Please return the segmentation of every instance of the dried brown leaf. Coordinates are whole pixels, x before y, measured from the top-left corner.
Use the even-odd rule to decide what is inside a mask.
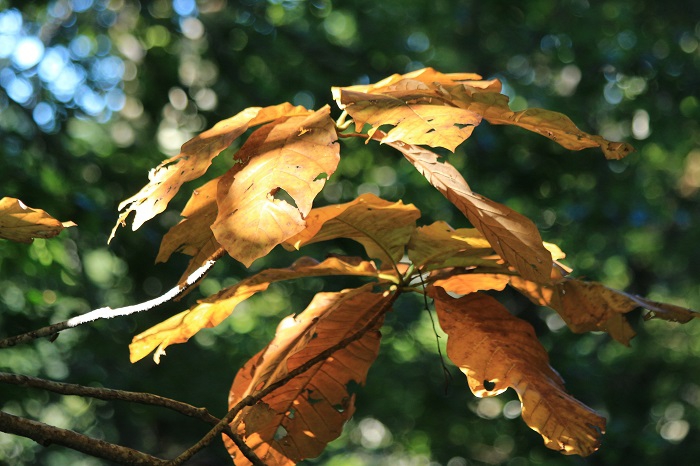
[[[380,317],[373,328],[357,340],[335,352],[332,356],[303,373],[263,398],[259,404],[242,409],[231,425],[265,464],[277,466],[295,464],[303,459],[318,456],[328,443],[340,435],[343,425],[354,413],[354,395],[347,390],[350,384],[364,384],[368,370],[378,354],[380,337],[378,328],[382,321]],[[392,295],[371,292],[371,284],[359,289],[333,293],[319,293],[302,313],[288,316],[279,325],[275,337],[266,348],[251,359],[237,374],[229,394],[229,409],[248,395],[255,395],[261,390],[285,377],[288,373],[362,329],[384,311]],[[231,440],[224,435],[224,441],[237,466],[250,464]]]
[[[231,168],[219,181],[217,195],[218,215],[212,227],[216,240],[224,247],[231,256],[248,266],[256,259],[267,254],[272,248],[303,230],[306,226],[305,219],[311,209],[314,198],[323,187],[327,178],[335,171],[339,160],[339,147],[334,123],[327,106],[310,115],[290,117],[264,126],[252,134],[235,157],[241,162]],[[288,194],[292,200],[274,198],[281,189]]]
[[[435,287],[430,289],[441,327],[448,334],[447,353],[451,360],[466,374],[470,388],[477,397],[498,395],[510,387],[515,389],[522,403],[522,417],[525,422],[542,436],[547,447],[568,454],[589,455],[598,449],[601,437],[605,430],[605,420],[566,392],[562,378],[550,365],[547,353],[537,339],[533,328],[527,323],[513,316],[494,298],[480,293],[475,293],[456,299],[449,297],[443,289]]]
[[[182,184],[200,177],[205,173],[215,157],[230,145],[249,128],[281,118],[296,115],[308,115],[312,112],[300,106],[295,107],[288,103],[263,108],[257,107],[247,108],[233,117],[219,122],[210,129],[183,144],[179,155],[165,160],[149,173],[149,183],[136,194],[119,205],[119,210],[124,210],[113,229],[109,240],[113,238],[119,225],[125,225],[127,218],[131,212],[136,212],[131,229],[136,230],[145,222],[164,211],[170,201],[177,193]]]
[[[161,355],[165,354],[165,348],[170,345],[185,342],[202,329],[216,326],[232,313],[237,305],[259,292],[266,290],[270,283],[303,277],[339,275],[377,276],[378,272],[371,262],[334,257],[329,258],[320,263],[313,259],[306,257],[298,260],[289,268],[281,269],[267,269],[200,301],[189,309],[162,322],[134,337],[129,347],[131,362],[136,362],[155,350],[154,359],[159,364]]]
[[[439,162],[437,154],[426,149],[401,142],[388,143],[404,154],[407,160],[412,163],[421,174],[466,216],[471,223],[483,234],[493,248],[502,258],[516,269],[522,277],[538,282],[545,283],[550,282],[550,273],[552,266],[552,255],[543,244],[540,234],[533,222],[524,216],[509,208],[473,192],[459,172],[449,162]]]
[[[31,243],[34,238],[51,238],[59,234],[65,228],[77,225],[71,221],[65,222],[60,222],[41,209],[36,209],[26,206],[21,200],[10,197],[3,197],[0,201],[0,238],[6,239],[17,242],[27,243]]]

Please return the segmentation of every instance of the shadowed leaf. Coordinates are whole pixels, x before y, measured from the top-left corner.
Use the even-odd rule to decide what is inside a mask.
[[[531,282],[518,277],[511,277],[511,285],[536,304],[554,309],[573,332],[580,333],[592,331],[605,331],[622,344],[628,345],[635,333],[624,315],[641,306],[651,311],[646,318],[657,318],[685,323],[700,315],[692,311],[681,307],[652,301],[609,288],[599,282],[588,282],[562,277],[560,281],[551,285],[544,285]]]
[[[219,180],[217,192],[218,215],[211,228],[217,241],[224,247],[231,256],[248,266],[256,259],[265,255],[274,247],[304,229],[306,225],[305,218],[311,209],[313,200],[323,187],[327,178],[335,171],[339,160],[339,149],[334,122],[330,118],[328,105],[311,115],[293,117],[266,125],[254,132],[236,155],[238,162]],[[274,196],[282,189],[291,197],[290,202]]]
[[[125,225],[128,215],[133,211],[135,215],[132,226],[134,231],[147,221],[165,210],[169,202],[177,193],[182,184],[200,177],[206,172],[213,159],[229,146],[250,127],[269,122],[285,116],[300,115],[308,115],[312,112],[300,106],[295,107],[288,103],[263,108],[257,107],[247,108],[233,117],[219,122],[210,129],[183,144],[180,154],[162,162],[149,173],[149,183],[136,194],[119,204],[119,210],[124,210],[112,231],[109,240],[113,238],[119,225]]]
[[[533,328],[527,323],[513,316],[495,299],[480,293],[474,293],[458,299],[450,298],[442,288],[430,287],[430,294],[435,300],[435,306],[441,327],[448,334],[447,353],[451,360],[466,374],[470,388],[477,397],[498,395],[510,387],[515,389],[522,403],[522,417],[525,422],[542,436],[547,447],[568,454],[589,455],[598,449],[601,435],[605,432],[605,419],[566,393],[563,381],[559,375],[549,364],[548,355],[537,339]]]
[[[313,259],[307,257],[297,260],[290,268],[280,269],[267,269],[220,291],[216,294],[200,301],[188,310],[180,313],[162,322],[134,337],[129,347],[131,362],[136,362],[155,350],[154,359],[159,364],[161,354],[165,354],[165,348],[171,344],[184,343],[202,329],[216,326],[232,313],[237,305],[259,292],[266,290],[270,283],[303,277],[335,275],[377,276],[378,272],[371,262],[344,258],[331,257],[320,263]]]
[[[390,145],[403,153],[406,158],[422,175],[466,216],[473,226],[481,232],[493,248],[502,258],[516,269],[521,276],[537,282],[549,283],[552,264],[552,255],[543,244],[540,234],[533,222],[524,216],[509,208],[473,192],[459,172],[448,162],[439,162],[437,154],[420,147],[399,142],[391,142]]]
[[[375,319],[374,326],[357,340],[336,351],[333,355],[264,397],[258,404],[242,409],[231,425],[266,465],[291,465],[303,459],[318,456],[329,442],[340,435],[343,425],[353,415],[355,395],[347,391],[350,384],[364,384],[368,370],[379,352],[381,316],[392,297],[387,293],[371,293],[371,284],[359,289],[333,293],[319,293],[302,313],[288,316],[279,324],[275,337],[266,348],[251,359],[239,371],[233,383],[229,397],[229,409],[248,395],[254,395],[271,384],[283,378],[291,371],[360,330]],[[228,437],[224,435],[224,441],[237,466],[250,464]]]
[[[0,238],[6,239],[17,242],[27,243],[31,243],[34,238],[51,238],[59,234],[65,228],[77,225],[71,221],[65,222],[60,222],[41,209],[36,209],[26,206],[21,200],[10,197],[3,197],[0,201]]]

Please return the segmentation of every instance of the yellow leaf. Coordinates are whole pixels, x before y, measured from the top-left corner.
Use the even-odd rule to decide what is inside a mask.
[[[266,125],[252,134],[235,157],[241,162],[232,167],[219,181],[217,193],[218,215],[211,228],[217,241],[224,247],[231,256],[249,267],[255,259],[266,255],[272,248],[306,228],[305,219],[311,209],[313,200],[323,187],[326,179],[335,171],[339,160],[339,147],[334,123],[327,106],[311,115],[293,117]],[[292,198],[288,200],[274,198],[282,190]]]
[[[0,201],[0,238],[6,239],[17,242],[27,243],[31,243],[34,238],[51,238],[59,234],[65,228],[77,225],[72,222],[60,222],[41,209],[34,209],[25,205],[21,200],[10,197],[3,197]]]
[[[380,94],[369,94],[346,90],[339,90],[338,95],[334,96],[339,103],[340,108],[344,109],[353,117],[358,132],[366,124],[371,125],[370,136],[382,125],[390,125],[394,126],[380,142],[385,143],[400,140],[414,144],[424,144],[433,147],[443,147],[452,151],[471,135],[474,127],[480,123],[481,119],[477,113],[449,105],[438,92],[420,83],[423,88],[407,91],[391,91]]]
[[[433,284],[444,289],[449,292],[464,295],[484,290],[495,290],[500,291],[504,289],[509,282],[510,276],[501,274],[481,273],[466,273],[451,276],[447,278],[436,280]]]
[[[407,87],[404,83],[414,81],[426,84],[439,84],[445,86],[461,84],[474,88],[496,92],[501,92],[501,83],[496,79],[483,81],[480,75],[473,73],[448,73],[446,74],[438,72],[432,68],[425,68],[402,75],[394,74],[374,84],[347,86],[340,88],[334,86],[334,95],[340,94],[340,91],[347,90],[366,93],[375,93],[383,91],[389,91]]]
[[[425,271],[450,267],[466,267],[477,266],[498,267],[499,258],[494,256],[493,248],[478,230],[466,228],[455,230],[445,222],[439,221],[427,226],[419,227],[414,230],[408,245],[408,257],[416,268]]]
[[[214,157],[229,146],[250,127],[269,122],[282,117],[297,115],[308,115],[312,112],[300,106],[295,107],[288,103],[263,108],[251,107],[228,119],[218,122],[215,126],[183,144],[179,155],[165,160],[149,173],[149,183],[136,194],[119,205],[119,210],[124,210],[113,229],[109,240],[113,238],[119,225],[125,225],[126,219],[131,212],[136,212],[131,229],[136,230],[145,222],[164,211],[170,201],[176,194],[183,183],[200,177],[206,172]]]
[[[165,354],[165,348],[171,344],[184,343],[202,329],[216,326],[232,313],[237,305],[257,293],[266,290],[272,282],[312,276],[341,275],[376,276],[378,272],[372,263],[348,258],[331,257],[320,263],[307,257],[297,260],[290,268],[280,269],[267,269],[217,293],[200,301],[188,310],[180,313],[162,322],[134,337],[129,347],[131,362],[136,362],[155,350],[154,360],[159,363],[161,355]]]
[[[405,205],[400,201],[394,202],[385,201],[370,193],[365,193],[354,200],[344,204],[334,205],[313,209],[306,218],[307,228],[287,240],[284,245],[287,249],[298,249],[305,245],[340,238],[351,238],[364,246],[368,256],[382,261],[382,268],[390,267],[403,257],[405,246],[415,228],[415,221],[420,215],[420,211],[411,204]]]
[[[605,420],[566,392],[562,378],[549,364],[548,355],[537,339],[533,328],[527,323],[513,316],[495,299],[480,293],[474,293],[458,299],[451,298],[440,288],[431,288],[440,325],[448,335],[447,353],[450,358],[467,376],[470,388],[477,397],[494,396],[511,387],[515,389],[522,403],[522,416],[527,425],[542,436],[547,447],[568,454],[589,455],[599,448],[600,439],[605,430]]]
[[[545,109],[533,108],[517,112],[510,110],[507,96],[494,92],[477,92],[461,86],[450,87],[450,93],[455,103],[465,109],[471,110],[480,115],[491,124],[514,125],[542,135],[571,150],[580,150],[585,148],[600,147],[607,159],[620,159],[626,156],[634,150],[631,144],[609,141],[597,135],[591,135],[580,130],[566,115]]]
[[[524,216],[509,208],[473,192],[459,172],[448,162],[439,162],[437,154],[426,149],[401,142],[388,143],[401,152],[430,183],[437,189],[465,215],[474,227],[478,229],[488,241],[493,249],[507,262],[514,267],[522,277],[541,283],[549,283],[552,264],[552,255],[543,244],[540,234],[533,222]]]
[[[211,226],[217,216],[216,195],[217,185],[219,178],[210,181],[201,187],[194,190],[192,195],[181,214],[185,218],[167,232],[162,239],[156,262],[166,262],[174,252],[178,251],[188,255],[193,256],[181,278],[181,282],[193,272],[204,264],[221,246],[214,237]]]
[[[333,353],[329,358],[289,381],[283,387],[263,397],[261,403],[242,409],[231,425],[266,465],[291,465],[303,459],[318,456],[328,443],[340,435],[343,425],[353,415],[355,395],[348,392],[349,384],[364,384],[368,370],[379,352],[381,315],[391,298],[389,294],[371,293],[371,284],[359,289],[333,293],[319,293],[302,313],[288,316],[279,324],[275,337],[266,348],[255,356],[237,373],[229,395],[229,410],[247,395],[254,395],[266,387],[284,378],[288,373],[362,329],[375,318],[379,319],[373,328],[357,340]],[[228,437],[224,435],[224,441],[237,466],[250,464]]]

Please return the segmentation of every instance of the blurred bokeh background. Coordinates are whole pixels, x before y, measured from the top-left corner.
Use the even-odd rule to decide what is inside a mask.
[[[655,299],[700,309],[700,3],[694,0],[561,0],[508,1],[326,0],[57,0],[42,2],[0,0],[0,192],[79,225],[50,240],[35,240],[31,246],[0,241],[0,337],[17,334],[103,306],[122,306],[155,297],[176,283],[188,260],[184,255],[154,266],[161,236],[172,226],[195,184],[187,185],[165,213],[134,232],[122,228],[110,246],[105,243],[117,216],[117,204],[147,183],[147,171],[195,134],[247,107],[291,101],[314,109],[331,102],[330,86],[373,82],[388,75],[431,66],[443,72],[470,71],[501,79],[515,109],[537,106],[565,112],[585,131],[632,143],[638,151],[621,161],[606,161],[599,151],[568,152],[545,138],[515,128],[482,126],[450,158],[476,191],[519,210],[537,222],[545,240],[560,244],[576,274]],[[629,315],[639,334],[627,349],[603,334],[573,335],[554,314],[508,292],[500,297],[512,312],[532,323],[571,393],[609,418],[602,450],[587,459],[565,457],[544,448],[540,437],[520,421],[518,399],[510,391],[497,398],[480,400],[471,395],[462,374],[450,365],[453,379],[446,385],[428,313],[417,298],[405,297],[387,320],[380,356],[357,395],[357,411],[342,436],[310,465],[620,465],[694,464],[700,454],[700,324],[642,323],[639,311]],[[229,259],[221,260],[199,289],[183,300],[140,315],[99,322],[62,333],[55,342],[41,341],[0,351],[0,370],[74,383],[156,393],[225,413],[228,388],[238,367],[266,344],[280,318],[304,308],[315,291],[351,286],[353,281],[308,279],[276,285],[242,305],[222,326],[199,333],[190,343],[171,347],[159,366],[148,360],[130,365],[127,346],[133,335],[185,308],[187,304],[264,267],[289,265],[300,254],[278,251],[247,269]],[[68,397],[0,385],[1,409],[170,458],[196,442],[208,427],[161,409]],[[346,201],[365,191],[416,204],[424,212],[423,224],[442,218],[456,228],[469,225],[397,155],[385,147],[343,141],[341,166],[318,198],[318,205]],[[101,466],[101,461],[58,447],[43,448],[29,440],[0,433],[0,464]],[[225,449],[218,443],[193,458],[192,465],[229,464]],[[343,243],[302,250],[319,258],[330,252],[357,252],[353,245]],[[212,178],[230,163],[226,152],[213,163]]]

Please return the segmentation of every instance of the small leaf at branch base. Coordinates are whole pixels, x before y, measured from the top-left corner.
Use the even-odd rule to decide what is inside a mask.
[[[135,336],[129,346],[131,362],[136,362],[155,350],[154,360],[159,364],[161,355],[165,354],[165,348],[170,345],[185,342],[202,329],[216,326],[232,313],[237,305],[257,293],[266,290],[271,282],[306,277],[336,275],[377,276],[378,272],[371,262],[345,258],[331,257],[320,263],[311,258],[306,257],[298,260],[290,267],[285,269],[267,269],[217,293],[197,303],[188,310],[180,313]]]
[[[217,191],[218,214],[211,228],[216,239],[232,257],[249,267],[255,259],[264,256],[277,245],[303,230],[306,226],[305,219],[311,209],[314,198],[322,189],[327,179],[336,169],[339,159],[339,147],[334,123],[330,116],[330,110],[327,106],[310,115],[292,117],[265,125],[252,134],[236,155],[240,162],[232,167],[219,181]],[[273,197],[281,189],[289,194],[296,205]]]
[[[469,385],[473,393],[480,397],[497,395],[510,387],[515,389],[522,403],[522,417],[525,422],[542,436],[547,447],[568,454],[589,455],[599,448],[600,438],[605,430],[605,419],[600,416],[565,392],[563,380],[550,366],[547,353],[537,339],[533,328],[527,323],[513,316],[495,298],[479,293],[475,293],[456,299],[449,297],[444,290],[438,287],[431,287],[428,292],[435,300],[435,305],[440,325],[448,335],[447,350],[448,357],[467,375]]]
[[[378,354],[380,337],[378,330],[391,297],[389,293],[372,293],[370,284],[361,288],[337,293],[319,293],[302,313],[288,316],[279,325],[275,337],[266,348],[251,359],[236,375],[229,397],[229,410],[247,395],[254,395],[266,387],[284,378],[290,371],[302,366],[311,359],[374,322],[373,327],[357,340],[334,352],[332,356],[289,381],[282,387],[265,396],[259,404],[242,409],[231,425],[263,462],[269,465],[291,465],[303,459],[318,456],[329,442],[340,435],[343,425],[354,413],[354,394],[349,393],[347,386],[354,384],[364,384],[368,370]],[[224,436],[224,441],[237,466],[250,464],[228,437]]]
[[[412,235],[407,248],[408,257],[417,269],[425,271],[450,267],[464,267],[477,266],[498,267],[502,261],[496,256],[490,243],[477,229],[464,228],[456,230],[443,221],[438,221],[430,225],[416,228]]]
[[[71,221],[65,222],[60,222],[41,209],[34,209],[25,205],[21,200],[10,197],[3,197],[0,201],[0,238],[23,243],[31,243],[34,238],[51,238],[59,234],[65,228],[77,225]]]
[[[366,192],[351,202],[313,209],[306,218],[307,227],[284,243],[286,249],[298,249],[305,245],[340,238],[349,238],[357,241],[363,245],[369,257],[382,260],[382,269],[389,268],[403,257],[405,246],[415,228],[415,220],[420,217],[420,211],[411,204],[405,205],[402,201],[390,202]]]

